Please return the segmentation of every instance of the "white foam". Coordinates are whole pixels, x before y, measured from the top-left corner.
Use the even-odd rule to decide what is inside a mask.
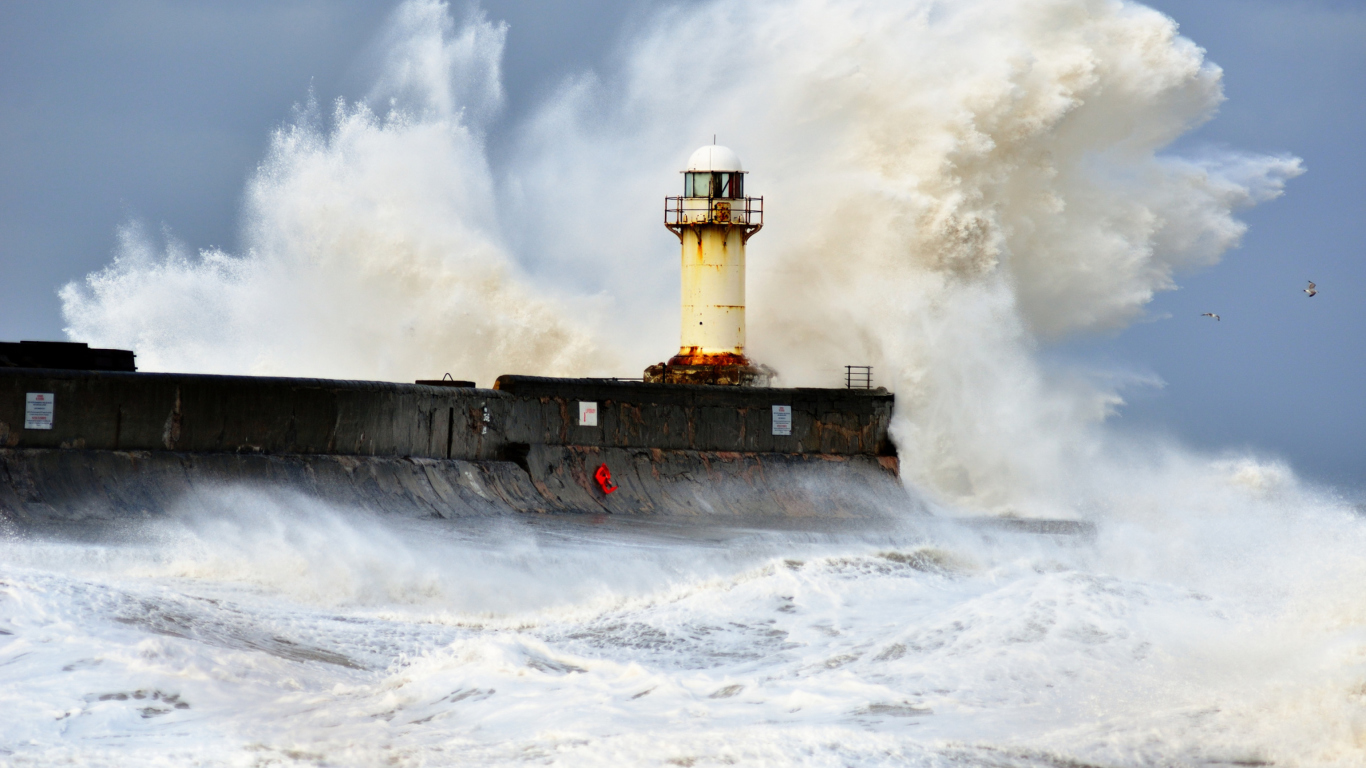
[[[1331,765],[1359,761],[1366,609],[1353,587],[1366,573],[1358,556],[1366,525],[1330,505],[1295,509],[1248,504],[1240,527],[1211,521],[1177,530],[1118,524],[1103,526],[1095,543],[939,526],[820,535],[749,532],[694,540],[531,521],[470,530],[462,522],[383,520],[302,500],[274,501],[221,525],[222,511],[137,527],[121,545],[10,541],[0,561],[4,614],[0,683],[9,717],[0,732],[13,757],[34,763],[198,760],[225,765],[264,758],[360,766],[386,760],[490,764],[545,759],[567,765],[677,761],[879,765],[895,754],[916,765],[975,765],[992,755],[1017,765],[1046,765],[1052,758],[1118,765],[1261,760],[1278,764]],[[230,507],[253,495],[229,494]]]

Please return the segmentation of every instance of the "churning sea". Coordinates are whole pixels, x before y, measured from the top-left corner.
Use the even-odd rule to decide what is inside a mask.
[[[1093,537],[1011,533],[892,509],[885,520],[794,524],[527,517],[455,521],[397,518],[254,491],[225,490],[217,500],[162,519],[78,532],[11,535],[0,545],[0,759],[7,765],[404,766],[468,765],[1155,766],[1362,765],[1366,732],[1366,599],[1360,592],[1366,521],[1333,504],[1254,504],[1217,514],[1099,520]]]

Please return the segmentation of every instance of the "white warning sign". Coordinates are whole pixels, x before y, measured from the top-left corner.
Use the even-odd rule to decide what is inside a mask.
[[[49,430],[53,428],[54,408],[54,393],[26,393],[25,424],[25,429],[40,430]]]
[[[792,435],[792,407],[789,405],[772,405],[772,435]]]
[[[585,426],[594,427],[598,426],[598,407],[596,402],[579,401],[579,426]]]

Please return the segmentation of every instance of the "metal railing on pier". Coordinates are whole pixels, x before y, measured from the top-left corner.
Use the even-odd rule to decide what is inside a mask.
[[[847,389],[872,389],[872,366],[845,366],[845,380]]]

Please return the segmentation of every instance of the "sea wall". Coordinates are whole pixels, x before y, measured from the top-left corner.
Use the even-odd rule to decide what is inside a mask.
[[[177,502],[230,484],[303,494],[347,505],[446,517],[525,512],[754,516],[867,516],[909,503],[897,477],[897,461],[888,433],[894,398],[882,391],[717,387],[503,376],[494,389],[328,380],[172,374],[0,369],[0,517],[16,523],[167,514]],[[38,392],[51,404],[51,429],[25,429],[26,399]],[[790,407],[790,434],[774,434],[774,405]],[[606,464],[618,489],[605,494],[592,475]],[[597,426],[580,425],[580,403],[592,403],[597,415]]]
[[[680,450],[882,455],[895,454],[888,433],[894,397],[881,391],[719,387],[503,376],[494,390],[373,382],[152,373],[81,372],[34,369],[0,369],[0,447],[67,448],[201,452],[318,454],[490,460],[540,444]],[[54,407],[52,430],[24,429],[27,393],[51,393]],[[774,435],[772,405],[792,406],[791,435]],[[578,402],[597,403],[598,426],[580,426]]]
[[[0,529],[77,528],[162,517],[219,500],[225,492],[253,491],[288,499],[292,494],[334,505],[416,517],[462,518],[522,513],[576,513],[699,518],[877,518],[921,511],[886,465],[889,458],[784,454],[726,454],[709,452],[539,446],[529,454],[528,470],[513,462],[325,455],[202,453],[57,449],[0,449]],[[593,469],[604,463],[613,466],[618,491],[605,495],[589,480]]]
[[[894,456],[895,449],[888,435],[894,398],[883,390],[795,389],[656,384],[502,375],[494,386],[499,393],[513,395],[515,404],[507,433],[508,439],[519,443],[808,454]],[[791,406],[791,435],[774,435],[772,406]],[[598,426],[586,427],[578,425],[578,402],[595,402],[598,407]]]
[[[371,382],[151,373],[84,372],[33,369],[0,371],[0,445],[7,447],[202,452],[319,454],[481,459],[495,456],[498,439],[482,429],[484,405],[491,402],[502,412],[507,410],[505,399],[493,392]],[[52,430],[24,429],[26,393],[52,393],[54,409]]]

